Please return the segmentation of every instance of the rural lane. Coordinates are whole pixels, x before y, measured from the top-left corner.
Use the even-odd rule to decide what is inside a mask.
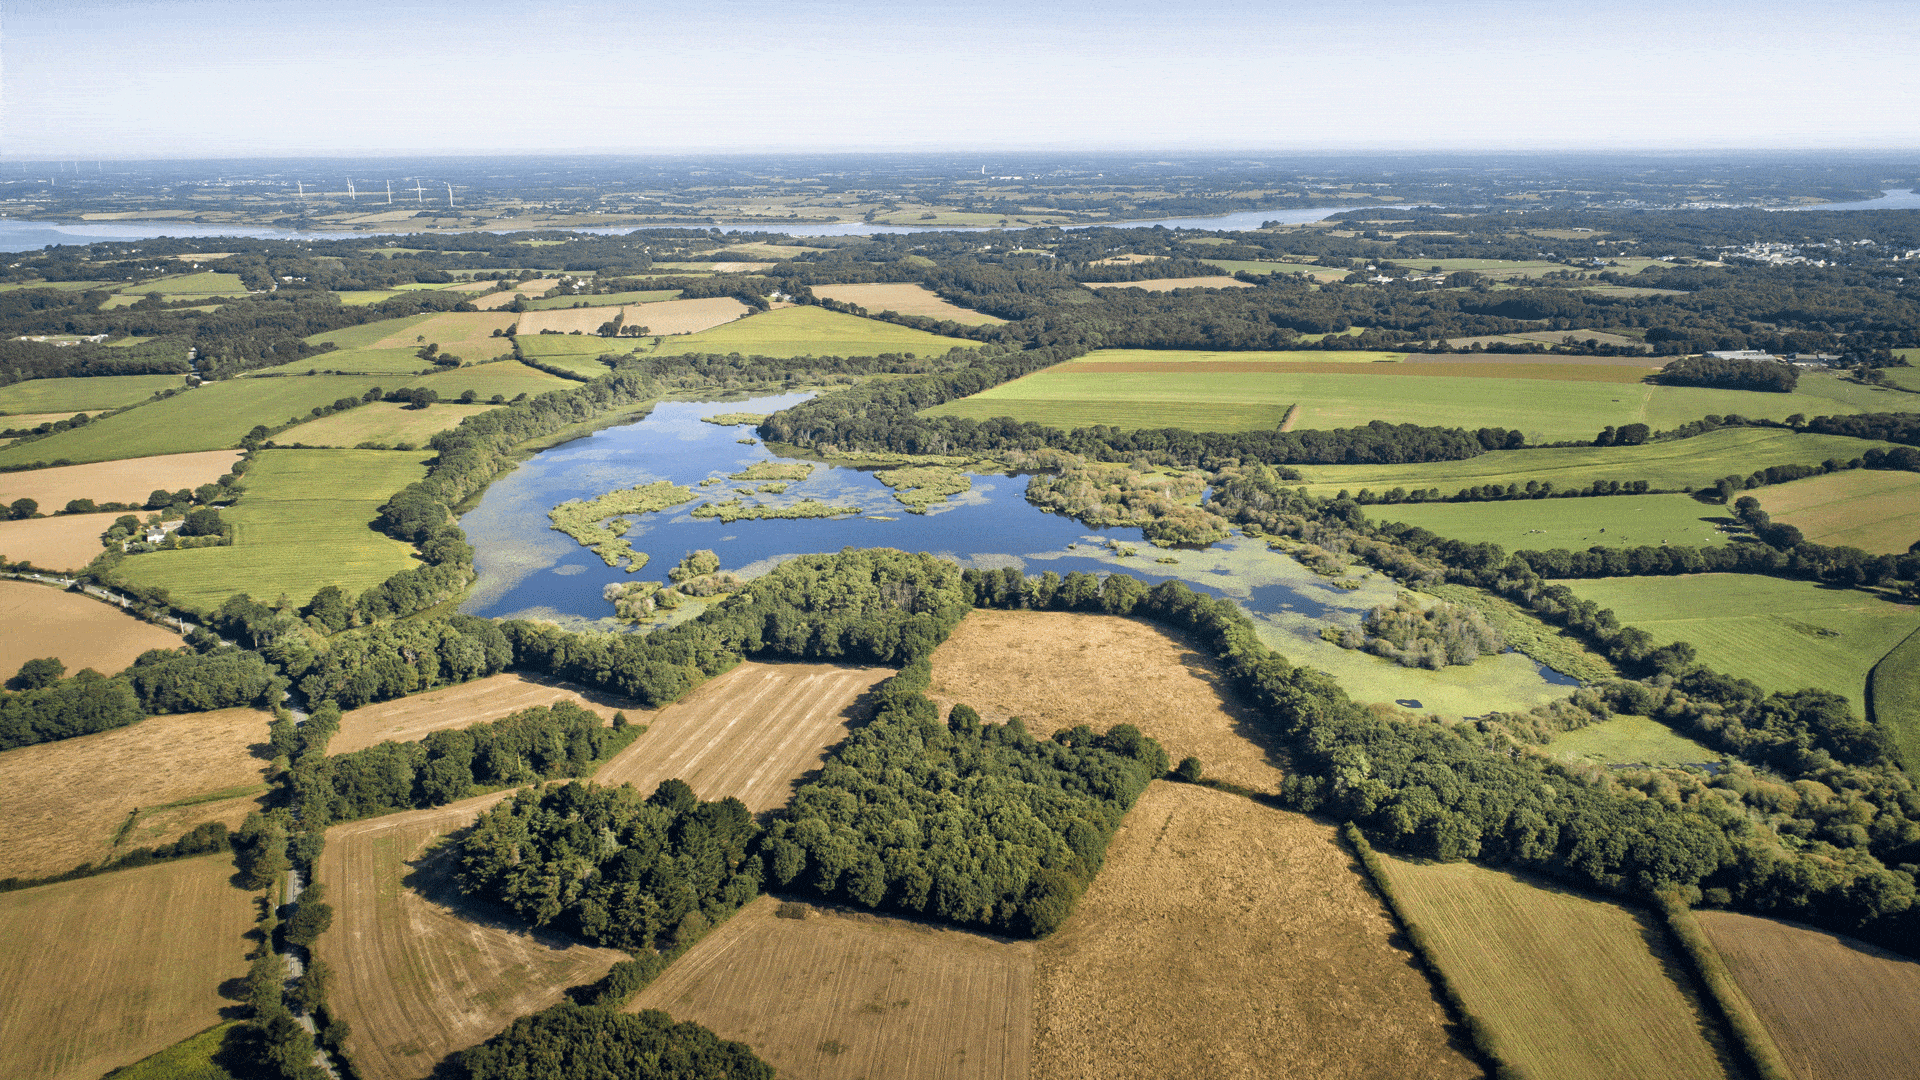
[[[289,984],[301,978],[305,973],[304,950],[289,943],[282,954],[286,964]],[[298,901],[304,887],[302,873],[297,869],[291,869],[287,871],[285,903],[291,908],[297,907]],[[342,1080],[330,1057],[324,1049],[316,1047],[313,1063],[335,1080]],[[303,1010],[294,1009],[295,1018],[309,1034],[317,1037],[318,1032],[317,1025],[312,1016]]]

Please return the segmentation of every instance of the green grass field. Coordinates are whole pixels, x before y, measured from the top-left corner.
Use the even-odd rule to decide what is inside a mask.
[[[1755,492],[1763,508],[1777,521],[1798,527],[1806,539],[1823,545],[1856,547],[1873,553],[1904,554],[1920,536],[1920,475],[1910,472],[1850,470],[1762,488]]]
[[[531,396],[554,390],[566,389],[579,385],[574,381],[540,371],[514,360],[504,360],[437,372],[428,375],[399,380],[404,386],[433,388],[445,402],[457,399],[464,390],[474,390],[478,401],[485,402],[498,393],[509,401],[523,392]]]
[[[294,417],[306,417],[311,409],[350,395],[357,396],[383,380],[367,376],[320,376],[220,381],[41,440],[0,449],[0,465],[67,459],[81,463],[235,447],[254,425],[277,426]]]
[[[1659,442],[1632,447],[1575,447],[1490,452],[1465,460],[1396,465],[1298,466],[1309,492],[1324,495],[1367,487],[1379,493],[1399,486],[1410,490],[1437,487],[1447,496],[1465,487],[1550,480],[1559,489],[1581,488],[1596,480],[1646,480],[1655,488],[1707,487],[1726,475],[1745,475],[1772,465],[1792,463],[1816,465],[1829,458],[1852,460],[1872,448],[1891,449],[1893,444],[1835,436],[1800,434],[1778,429],[1726,428],[1689,439]]]
[[[421,447],[433,435],[456,426],[467,417],[497,407],[490,405],[437,404],[424,410],[415,410],[396,402],[374,402],[361,407],[314,420],[287,430],[274,439],[279,444],[351,448],[368,441],[389,449],[402,442]]]
[[[234,1021],[218,1025],[138,1062],[113,1071],[106,1076],[111,1080],[237,1080],[232,1073],[214,1061],[229,1033],[239,1022]]]
[[[420,325],[435,317],[433,312],[406,317],[382,320],[370,323],[312,335],[305,339],[310,344],[332,343],[342,350],[367,348],[388,337]]]
[[[1441,378],[1370,371],[1352,374],[1273,371],[1120,372],[1079,370],[1069,362],[928,410],[929,415],[952,415],[984,420],[1001,415],[1067,429],[1103,423],[1126,428],[1177,426],[1218,432],[1275,425],[1291,404],[1300,404],[1298,430],[1361,426],[1376,420],[1419,425],[1516,428],[1534,442],[1590,438],[1603,427],[1642,423],[1664,430],[1707,415],[1737,414],[1753,418],[1783,419],[1794,412],[1839,414],[1864,411],[1839,392],[1810,403],[1805,395],[1534,378],[1465,376]]]
[[[654,353],[661,356],[695,353],[738,353],[785,357],[820,355],[855,356],[894,352],[930,356],[945,355],[951,348],[977,348],[976,342],[937,335],[885,322],[848,315],[813,306],[797,306],[762,313],[695,334],[667,337]]]
[[[1910,778],[1920,781],[1920,631],[1916,631],[1887,653],[1871,672],[1870,679],[1875,720],[1894,742],[1896,755]]]
[[[242,591],[268,603],[285,594],[302,605],[323,585],[332,584],[356,594],[417,563],[410,546],[375,532],[370,526],[381,504],[394,492],[423,476],[430,452],[355,450],[269,450],[260,452],[245,477],[247,490],[240,502],[222,514],[235,527],[232,546],[146,553],[127,557],[117,574],[122,580],[170,589],[175,603],[204,609],[213,607]]]
[[[1720,762],[1727,756],[1681,735],[1652,718],[1634,716],[1618,716],[1556,737],[1548,746],[1549,751],[1561,757],[1607,764],[1627,764],[1674,765]]]
[[[276,375],[337,372],[351,374],[409,375],[437,370],[431,362],[420,359],[413,348],[392,348],[386,349],[354,348],[338,350],[258,370],[253,375]]]
[[[1494,543],[1509,551],[1564,549],[1582,551],[1595,545],[1626,546],[1671,544],[1678,546],[1718,546],[1726,543],[1726,535],[1715,530],[1710,519],[1732,519],[1724,506],[1702,503],[1688,495],[1672,494],[1495,502],[1374,505],[1365,510],[1374,521],[1400,521],[1426,529],[1438,535],[1474,543]]]
[[[185,296],[244,296],[249,292],[238,274],[204,271],[197,273],[164,277],[159,279],[125,286],[114,291],[139,298],[155,292],[168,297]]]
[[[399,294],[398,290],[342,290],[334,293],[343,306],[365,306],[381,302]]]
[[[586,300],[591,306],[615,306],[629,304],[658,302],[679,298],[681,290],[643,290],[593,295],[588,297],[572,296],[561,296],[543,299],[528,299],[525,304],[527,310],[545,310],[569,308]]]
[[[526,356],[541,362],[567,368],[596,377],[609,369],[596,361],[600,355],[628,355],[645,352],[644,339],[612,339],[589,335],[551,335],[524,335],[517,340]]]
[[[1105,349],[1094,351],[1049,370],[1070,372],[1083,365],[1121,363],[1163,363],[1258,364],[1281,363],[1317,364],[1341,363],[1356,364],[1398,364],[1409,355],[1403,352],[1346,350],[1333,351],[1311,350],[1237,351],[1125,349]],[[1323,337],[1328,335],[1306,335],[1312,337]]]
[[[113,288],[117,283],[101,281],[27,281],[0,283],[0,293],[27,290],[48,290],[64,292],[81,292],[91,289]]]
[[[1868,672],[1920,626],[1920,613],[1863,591],[1755,575],[1704,574],[1678,577],[1622,578],[1564,581],[1578,596],[1613,610],[1622,623],[1643,628],[1661,644],[1683,639],[1695,646],[1698,662],[1727,674],[1751,680],[1770,692],[1816,687],[1845,696],[1862,716]]]
[[[34,413],[63,413],[69,416],[80,411],[91,412],[134,404],[145,400],[160,391],[184,385],[184,379],[177,375],[125,375],[78,378],[35,379],[0,387],[0,413],[11,414]]]
[[[1259,260],[1204,259],[1198,260],[1219,268],[1223,273],[1232,274],[1244,271],[1256,275],[1268,275],[1278,273],[1305,273],[1335,279],[1343,277],[1350,271],[1309,264]]]

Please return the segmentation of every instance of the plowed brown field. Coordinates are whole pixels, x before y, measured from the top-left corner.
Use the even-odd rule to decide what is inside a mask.
[[[983,325],[1004,323],[1000,318],[952,304],[925,287],[914,283],[884,283],[880,284],[851,284],[814,286],[815,295],[841,302],[856,304],[874,313],[891,310],[903,315],[915,315],[952,321],[966,325]]]
[[[1851,939],[1782,921],[1720,911],[1700,911],[1697,919],[1765,1024],[1798,1080],[1874,1080],[1913,1075],[1915,1046],[1920,1046],[1920,964]]]
[[[1163,744],[1174,763],[1191,754],[1201,759],[1206,775],[1272,793],[1284,778],[1279,748],[1260,730],[1257,716],[1233,697],[1212,659],[1149,623],[1101,615],[980,609],[970,613],[934,654],[932,695],[946,705],[965,702],[996,723],[1018,714],[1038,736],[1083,723],[1102,731],[1116,723],[1131,723]]]
[[[112,526],[118,513],[64,515],[15,521],[0,522],[0,556],[11,562],[27,561],[37,568],[60,571],[79,570],[104,550],[100,535]]]
[[[46,513],[63,507],[72,499],[83,498],[143,505],[154,489],[170,491],[196,487],[218,480],[242,454],[236,450],[218,450],[193,453],[164,455],[0,474],[0,501],[9,504],[23,497],[35,500]]]
[[[253,897],[228,883],[234,869],[230,857],[205,856],[0,895],[0,1075],[23,1080],[95,1080],[108,1070],[132,1063],[220,1022],[221,984],[246,974],[247,934],[254,922]]]
[[[779,900],[762,896],[704,939],[636,998],[629,1011],[655,1007],[748,1044],[784,1078],[823,1080],[894,1077],[918,1080],[1026,1080],[1031,1032],[1032,945],[871,915],[802,905],[806,918],[778,918]]]
[[[1163,782],[1152,783],[1115,837],[1101,872],[1064,927],[1035,948],[1033,1073],[1048,1080],[1159,1080],[1166,1077],[1259,1078],[1480,1077],[1480,1068],[1450,1041],[1445,1013],[1409,953],[1394,944],[1395,926],[1328,825],[1206,788]]]
[[[201,822],[221,821],[235,827],[265,790],[265,746],[270,715],[247,708],[150,718],[130,726],[71,739],[17,748],[0,754],[0,877],[43,877],[129,850],[171,841]],[[186,806],[174,805],[211,794],[224,796]],[[131,815],[133,825],[114,843]]]
[[[571,686],[538,680],[521,674],[499,674],[474,681],[351,710],[343,714],[340,731],[329,743],[329,754],[347,753],[387,741],[417,741],[433,731],[498,719],[520,710],[565,700],[592,710],[608,720],[620,709],[641,720],[639,707],[596,692],[590,697]]]
[[[861,698],[872,686],[893,673],[892,669],[847,667],[833,665],[747,662],[694,691],[687,698],[655,714],[635,718],[648,724],[649,731],[594,774],[596,784],[632,783],[645,794],[667,778],[684,779],[703,800],[734,795],[756,812],[785,805],[800,777],[821,766],[829,748],[843,739],[863,716]]]
[[[147,649],[180,647],[183,641],[177,634],[140,620],[104,602],[49,586],[9,580],[0,582],[0,679],[10,678],[26,660],[54,656],[65,662],[69,674],[87,666],[109,676],[123,670]]]

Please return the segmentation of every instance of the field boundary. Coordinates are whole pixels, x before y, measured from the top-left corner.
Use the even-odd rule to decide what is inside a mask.
[[[1661,894],[1656,898],[1670,936],[1706,998],[1711,1000],[1744,1059],[1742,1063],[1760,1080],[1796,1080],[1796,1074],[1791,1070],[1748,997],[1740,989],[1719,953],[1699,925],[1690,906],[1671,894]]]
[[[1865,702],[1868,719],[1892,742],[1894,755],[1909,778],[1920,784],[1920,689],[1911,685],[1912,679],[1920,673],[1920,629],[1916,629],[1879,659],[1869,670],[1865,688]],[[1899,688],[1905,691],[1902,695],[1888,694],[1903,677],[1907,677]],[[1886,685],[1882,686],[1883,670]]]

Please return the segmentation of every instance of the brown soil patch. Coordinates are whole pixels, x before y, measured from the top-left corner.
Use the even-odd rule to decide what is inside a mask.
[[[1407,356],[1404,363],[1411,365],[1424,364],[1456,364],[1460,363],[1538,365],[1549,363],[1553,366],[1609,366],[1635,368],[1643,372],[1660,369],[1664,362],[1652,361],[1647,357],[1621,356],[1546,356],[1542,354],[1489,352],[1476,354],[1415,353]],[[1491,344],[1513,343],[1492,338],[1484,339],[1456,339],[1454,344],[1484,340]]]
[[[1083,282],[1088,288],[1137,288],[1151,292],[1165,292],[1186,288],[1248,288],[1255,287],[1250,283],[1241,281],[1226,275],[1196,277],[1152,279],[1126,282]]]
[[[1852,939],[1782,921],[1720,911],[1700,911],[1697,919],[1765,1024],[1798,1080],[1877,1080],[1914,1073],[1914,1049],[1920,1039],[1920,964]]]
[[[433,731],[495,720],[524,709],[565,700],[586,708],[609,720],[617,710],[628,710],[636,720],[644,719],[635,705],[595,692],[592,697],[569,685],[519,674],[501,674],[344,712],[340,732],[329,742],[329,754],[348,753],[390,740],[404,742],[420,740]]]
[[[0,679],[11,677],[26,660],[54,656],[65,662],[69,674],[87,667],[109,675],[120,672],[148,649],[181,647],[182,640],[177,634],[133,617],[102,601],[50,587],[17,581],[0,581]]]
[[[1104,867],[1067,924],[1035,949],[1033,1073],[1049,1080],[1115,1080],[1183,1076],[1216,1078],[1480,1077],[1481,1069],[1450,1042],[1445,1013],[1410,954],[1395,944],[1395,927],[1328,825],[1203,787],[1155,781],[1137,803],[1111,845]]]
[[[892,669],[812,664],[746,662],[656,714],[633,718],[648,725],[648,731],[594,774],[594,782],[609,785],[631,783],[648,794],[664,779],[681,778],[704,800],[734,795],[756,813],[786,804],[800,779],[823,764],[828,750],[845,738],[866,713],[863,696],[878,682],[894,673]]]
[[[565,988],[595,981],[626,954],[527,930],[523,924],[461,896],[449,873],[450,845],[435,845],[440,838],[470,825],[484,810],[512,793],[504,791],[431,809],[375,818],[330,828],[317,871],[336,913],[332,929],[320,939],[317,952],[336,972],[330,1006],[352,1025],[348,1046],[365,1080],[411,1080],[429,1075],[444,1057],[493,1036],[518,1017],[560,1002]]]
[[[246,974],[247,933],[254,922],[253,896],[229,885],[234,866],[228,857],[207,856],[0,895],[0,986],[5,988],[0,1015],[0,1075],[41,1080],[95,1080],[108,1070],[136,1062],[219,1022],[221,1008],[233,1004],[218,993],[223,983]]]
[[[213,820],[236,826],[264,792],[269,714],[249,709],[228,709],[214,712],[153,717],[123,728],[75,738],[17,748],[0,754],[0,877],[45,877],[131,850],[173,840],[196,825]],[[230,797],[187,806],[171,805],[217,792]]]
[[[890,310],[902,314],[948,320],[966,325],[1003,324],[1003,319],[952,304],[925,287],[914,283],[816,285],[813,290],[817,296],[845,303],[854,303],[874,313]]]
[[[393,334],[373,344],[371,348],[411,348],[427,343],[438,343],[442,351],[456,353],[470,363],[477,363],[511,353],[511,342],[492,336],[495,330],[505,331],[518,318],[511,313],[483,312],[442,312],[419,324]]]
[[[891,1076],[930,1080],[1025,1080],[1029,1073],[1033,945],[856,912],[795,904],[805,918],[779,918],[780,900],[764,896],[748,905],[676,962],[629,1007],[665,1009],[679,1020],[701,1023],[724,1037],[746,1042],[783,1077],[836,1080]]]
[[[143,505],[154,489],[173,491],[211,483],[227,472],[243,452],[236,450],[219,450],[184,454],[166,455],[0,474],[0,502],[10,503],[22,497],[34,499],[46,511],[64,507],[68,501],[81,498]]]
[[[104,550],[100,537],[120,515],[116,513],[60,515],[26,520],[0,522],[0,556],[11,562],[27,561],[39,568],[64,571],[82,568]]]
[[[1778,522],[1799,527],[1807,540],[1824,545],[1857,547],[1872,553],[1903,554],[1920,535],[1920,475],[1901,471],[1852,470],[1766,488],[1757,493],[1763,508]],[[5,548],[4,534],[0,532],[0,550]]]
[[[1202,761],[1206,776],[1276,793],[1283,778],[1281,750],[1261,731],[1258,715],[1234,698],[1212,659],[1148,622],[1092,614],[978,609],[969,614],[934,654],[931,695],[946,705],[965,702],[996,723],[1018,714],[1038,736],[1083,723],[1102,731],[1117,723],[1131,723],[1161,743],[1174,763],[1191,754]]]
[[[1602,367],[1593,365],[1452,363],[1411,365],[1389,362],[1355,364],[1279,361],[1158,361],[1083,361],[1072,363],[1061,369],[1075,373],[1119,372],[1228,373],[1271,372],[1289,374],[1382,375],[1444,377],[1463,377],[1637,383],[1653,368]]]

